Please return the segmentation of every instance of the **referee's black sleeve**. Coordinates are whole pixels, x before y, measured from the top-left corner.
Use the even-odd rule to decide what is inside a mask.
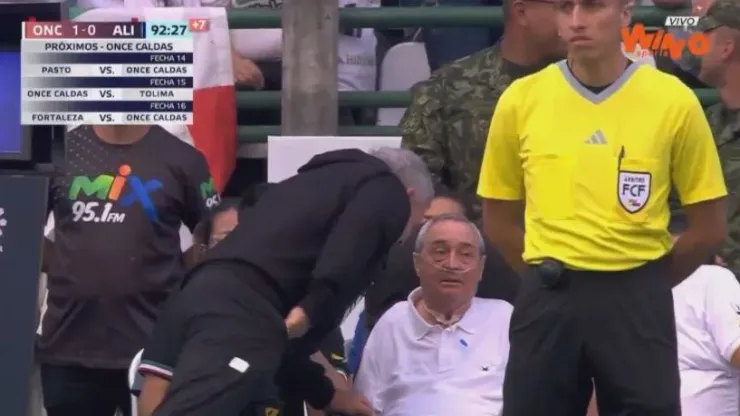
[[[390,175],[373,178],[360,188],[336,220],[318,258],[312,274],[313,280],[307,294],[299,304],[305,311],[311,324],[317,324],[324,317],[333,315],[337,304],[342,305],[357,298],[372,280],[374,271],[384,259],[390,249],[400,237],[408,220],[410,211],[408,197],[396,178]],[[336,297],[341,296],[338,303]]]

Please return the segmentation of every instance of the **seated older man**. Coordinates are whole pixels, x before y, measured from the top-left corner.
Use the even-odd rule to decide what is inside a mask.
[[[447,416],[456,414],[468,416],[492,416],[501,414],[503,381],[509,348],[508,332],[512,306],[503,300],[476,298],[475,294],[481,278],[485,256],[483,239],[476,226],[462,215],[446,214],[429,219],[419,232],[414,253],[414,262],[421,286],[411,293],[407,301],[396,304],[381,317],[369,336],[355,381],[355,389],[367,398],[378,416]]]

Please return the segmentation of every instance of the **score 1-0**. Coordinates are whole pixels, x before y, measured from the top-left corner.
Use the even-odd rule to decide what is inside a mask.
[[[200,32],[205,32],[209,30],[209,20],[204,18],[190,18],[188,25],[190,31],[195,33]]]

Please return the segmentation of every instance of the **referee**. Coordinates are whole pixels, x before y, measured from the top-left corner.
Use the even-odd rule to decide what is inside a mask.
[[[595,385],[600,415],[680,416],[676,336],[671,288],[690,275],[722,243],[726,235],[725,204],[726,190],[712,134],[696,96],[675,77],[626,59],[621,52],[620,29],[631,22],[631,5],[625,0],[557,0],[557,29],[568,44],[568,59],[514,82],[502,95],[494,112],[482,164],[478,193],[483,199],[483,222],[486,235],[523,278],[510,327],[511,346],[504,386],[504,416],[583,416]],[[677,190],[688,221],[688,229],[674,245],[667,230],[669,215],[667,197],[672,184]]]

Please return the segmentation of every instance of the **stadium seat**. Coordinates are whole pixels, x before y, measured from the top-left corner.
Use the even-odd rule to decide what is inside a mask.
[[[407,91],[416,83],[428,79],[431,73],[424,44],[420,42],[406,42],[395,45],[388,50],[382,62],[380,70],[380,91]],[[377,125],[386,126],[398,126],[406,108],[380,108],[378,112]]]
[[[132,416],[138,416],[137,409],[137,396],[133,393],[139,386],[137,385],[138,377],[138,368],[140,364],[143,352],[142,348],[136,355],[133,359],[129,367],[128,374],[128,381],[129,387],[132,392],[131,397],[131,402]]]

